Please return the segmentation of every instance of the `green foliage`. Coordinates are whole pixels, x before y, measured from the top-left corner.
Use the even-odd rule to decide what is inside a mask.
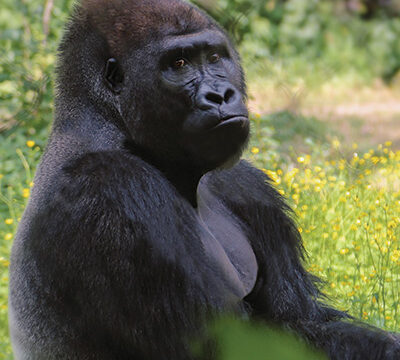
[[[256,64],[264,63],[266,67],[281,66],[288,69],[296,69],[295,74],[304,74],[306,68],[318,66],[324,70],[327,77],[354,71],[361,74],[363,78],[372,79],[380,76],[389,81],[395,76],[400,67],[399,39],[400,35],[400,18],[396,17],[390,18],[380,17],[367,21],[345,11],[335,2],[324,0],[289,0],[283,5],[279,2],[271,2],[267,3],[265,10],[252,20],[250,29],[243,37],[241,46],[245,59],[249,63],[254,63],[254,59],[259,59]],[[255,72],[259,73],[259,66]]]
[[[293,336],[280,330],[269,328],[260,324],[252,324],[245,322],[228,318],[217,321],[213,327],[212,332],[217,341],[219,352],[219,360],[241,360],[245,359],[258,360],[322,360],[327,358],[317,352],[312,350],[303,342]]]
[[[43,28],[47,24],[42,20],[44,8],[44,1],[2,0],[0,16],[0,101],[2,105],[0,109],[0,130],[14,126],[19,125],[35,131],[49,125],[52,114],[52,85],[56,48],[56,40],[60,38],[61,25],[65,20],[68,9],[72,1],[64,1],[53,10],[49,25],[49,34],[45,34]]]
[[[310,66],[319,66],[332,75],[356,71],[368,79],[382,77],[389,82],[400,69],[400,18],[396,16],[388,17],[381,9],[393,9],[388,13],[395,15],[394,7],[377,6],[374,12],[375,16],[365,22],[363,15],[369,7],[359,0],[350,10],[346,1],[315,0],[259,0],[255,1],[245,0],[221,0],[214,2],[203,0],[196,0],[196,4],[205,9],[223,25],[237,42],[241,44],[242,53],[247,63],[263,64],[268,67],[276,65],[295,70],[293,75],[304,74],[304,69]],[[260,67],[253,71],[259,75]]]
[[[258,11],[264,4],[266,0],[221,0],[217,1],[203,0],[193,0],[192,2],[209,13],[228,31],[236,42],[241,42],[245,34],[251,32],[251,23]]]

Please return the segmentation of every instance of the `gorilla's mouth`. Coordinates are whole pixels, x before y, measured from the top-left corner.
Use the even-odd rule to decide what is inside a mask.
[[[245,127],[248,125],[249,121],[248,116],[246,115],[231,115],[229,116],[223,117],[220,121],[214,128],[218,128],[229,125],[240,125],[241,127]]]
[[[194,114],[195,116],[190,116],[185,122],[183,126],[183,130],[187,135],[194,136],[204,136],[219,130],[231,128],[241,129],[245,128],[249,126],[249,122],[248,115],[244,113],[232,115],[220,114],[213,112],[212,113],[200,114],[200,116],[196,116],[198,114]]]

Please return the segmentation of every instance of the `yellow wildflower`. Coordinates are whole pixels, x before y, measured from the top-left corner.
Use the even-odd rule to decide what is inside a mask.
[[[28,198],[30,194],[30,189],[28,188],[24,188],[22,194],[22,195],[24,198]]]
[[[13,234],[11,233],[7,233],[4,237],[4,239],[8,241],[12,239],[13,238]]]
[[[338,148],[339,148],[341,144],[340,143],[340,142],[336,137],[332,142],[333,147],[337,149]]]

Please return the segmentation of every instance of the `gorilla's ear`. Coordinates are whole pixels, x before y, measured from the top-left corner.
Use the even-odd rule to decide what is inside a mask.
[[[107,61],[104,74],[104,78],[107,86],[115,93],[118,94],[121,92],[123,79],[123,74],[122,70],[119,65],[118,62],[115,58],[111,58],[107,60]]]

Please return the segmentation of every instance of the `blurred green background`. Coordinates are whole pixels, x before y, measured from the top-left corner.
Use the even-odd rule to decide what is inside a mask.
[[[280,192],[285,195],[295,210],[308,253],[307,268],[322,278],[324,290],[329,296],[329,302],[372,324],[391,330],[399,331],[400,271],[400,182],[400,0],[197,0],[196,4],[206,10],[224,26],[239,47],[249,84],[249,106],[252,112],[253,140],[245,156],[271,176]],[[32,187],[35,169],[45,145],[52,119],[53,105],[54,68],[57,46],[73,0],[1,0],[0,15],[0,359],[13,359],[8,338],[7,305],[9,253],[15,231]],[[227,359],[244,359],[240,349],[251,355],[248,359],[300,359],[301,344],[284,345],[286,336],[279,341],[267,329],[254,332],[246,324],[230,323],[219,330],[226,348],[223,357]],[[305,351],[304,358],[319,358]]]

